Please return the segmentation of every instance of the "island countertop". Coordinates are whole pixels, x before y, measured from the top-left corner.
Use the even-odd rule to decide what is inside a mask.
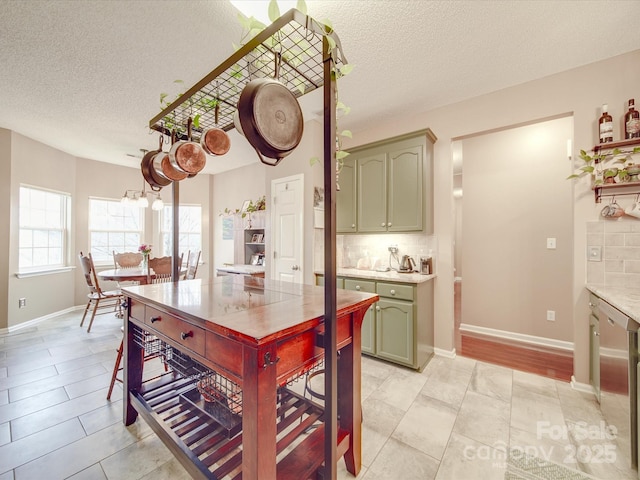
[[[125,294],[144,303],[177,315],[206,329],[253,345],[257,345],[290,335],[297,329],[309,329],[308,322],[320,323],[324,317],[324,288],[315,286],[276,281],[250,276],[224,276],[205,280],[199,279],[176,282],[134,286],[122,288]],[[356,310],[377,300],[378,295],[352,291],[338,290],[336,302],[337,311],[343,314]]]

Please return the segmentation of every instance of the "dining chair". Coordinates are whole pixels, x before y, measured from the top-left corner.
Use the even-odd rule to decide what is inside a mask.
[[[130,252],[118,253],[115,251],[113,251],[114,267],[116,268],[127,269],[138,268],[143,260],[143,254],[139,252]],[[117,282],[119,287],[124,286],[138,285],[141,282],[135,281],[125,281],[123,282]]]
[[[100,287],[91,254],[90,252],[85,255],[80,251],[79,258],[89,292],[87,296],[88,300],[80,325],[82,327],[89,309],[93,306],[91,318],[88,325],[87,332],[90,332],[94,319],[98,311],[112,307],[114,312],[121,313],[121,305],[122,295],[120,290],[103,291]],[[100,314],[109,313],[107,312],[101,312]]]
[[[138,252],[131,252],[117,253],[113,250],[114,266],[116,268],[135,268],[139,267],[143,259],[143,254]]]
[[[202,251],[194,252],[189,251],[187,255],[187,260],[186,271],[184,277],[187,280],[191,279],[195,279],[199,262],[200,255]]]
[[[166,256],[164,257],[157,257],[149,259],[149,267],[154,271],[155,275],[150,282],[155,284],[160,283],[171,282],[172,278],[172,256]]]

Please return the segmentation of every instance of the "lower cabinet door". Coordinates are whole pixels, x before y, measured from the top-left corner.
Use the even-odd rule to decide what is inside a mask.
[[[367,353],[372,355],[376,355],[376,333],[375,310],[377,303],[370,306],[363,319],[361,334],[361,349],[362,353]]]
[[[411,366],[414,364],[415,355],[413,346],[414,344],[413,334],[414,330],[414,307],[412,302],[401,301],[384,298],[379,300],[376,307],[376,338],[377,356],[393,361]]]
[[[600,402],[600,343],[599,339],[600,335],[599,318],[592,313],[589,318],[590,328],[590,336],[589,340],[590,350],[589,378],[598,402]]]

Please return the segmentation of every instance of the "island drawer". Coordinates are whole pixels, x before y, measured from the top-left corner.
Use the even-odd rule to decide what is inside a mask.
[[[175,341],[194,352],[204,356],[206,339],[205,330],[173,316],[169,314],[147,306],[144,319],[145,324],[149,326],[151,331],[155,331],[162,334]]]
[[[381,296],[412,301],[414,300],[414,287],[411,285],[403,285],[391,283],[378,282],[377,285],[376,292]]]

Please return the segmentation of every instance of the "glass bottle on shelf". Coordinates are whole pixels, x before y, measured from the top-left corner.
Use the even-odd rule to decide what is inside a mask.
[[[613,142],[613,121],[612,116],[607,113],[608,105],[603,103],[602,110],[602,114],[599,119],[599,139],[600,143]]]
[[[634,107],[634,99],[629,99],[628,104],[628,111],[625,115],[624,124],[625,122],[625,139],[640,138],[640,113]]]

